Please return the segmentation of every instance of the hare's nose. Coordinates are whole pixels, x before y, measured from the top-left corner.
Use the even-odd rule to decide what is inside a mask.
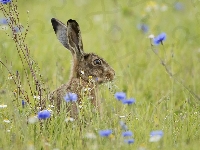
[[[115,75],[115,71],[113,69],[110,71],[110,75],[111,73],[114,77]]]
[[[115,76],[115,72],[111,70],[110,70],[106,76],[108,79],[113,80],[114,76]]]
[[[113,71],[113,76],[115,76],[115,71]]]

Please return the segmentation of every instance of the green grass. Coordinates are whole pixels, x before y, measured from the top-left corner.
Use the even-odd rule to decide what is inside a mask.
[[[82,33],[83,43],[85,52],[92,52],[96,53],[105,59],[114,69],[116,73],[116,77],[110,91],[107,85],[102,85],[99,92],[102,103],[103,111],[102,115],[98,114],[88,102],[84,106],[84,115],[72,122],[65,122],[66,115],[63,109],[59,116],[53,108],[53,114],[50,119],[32,124],[27,123],[28,118],[36,114],[36,111],[33,97],[29,97],[32,103],[24,108],[21,105],[22,96],[14,97],[13,92],[17,87],[12,80],[8,80],[9,73],[3,65],[0,65],[0,104],[6,104],[8,108],[0,108],[0,149],[31,149],[31,148],[48,150],[53,149],[134,149],[144,148],[150,150],[157,149],[182,149],[186,150],[199,149],[200,131],[200,93],[199,74],[200,70],[199,29],[199,23],[200,3],[197,1],[183,1],[184,6],[184,10],[178,11],[174,9],[175,0],[170,0],[166,2],[159,0],[155,1],[158,5],[158,9],[147,13],[145,9],[150,1],[138,1],[134,2],[128,1],[89,1],[84,0],[78,1],[55,1],[51,0],[45,1],[37,0],[31,1],[21,0],[18,3],[18,8],[20,15],[20,21],[25,28],[28,17],[30,28],[25,42],[29,47],[32,59],[37,63],[40,69],[38,73],[42,75],[44,84],[48,91],[52,91],[62,84],[67,82],[69,75],[72,55],[60,44],[55,35],[51,25],[50,19],[54,17],[66,23],[69,18],[76,19],[80,26]],[[22,87],[31,95],[27,80],[19,57],[13,41],[10,36],[6,36],[5,32],[0,29],[0,60],[13,72],[19,72]],[[130,145],[124,143],[124,138],[121,136],[122,130],[119,123],[121,120],[125,122],[130,130],[134,133],[135,143]],[[133,97],[137,100],[135,104],[128,106],[122,104],[114,98],[113,93],[117,91],[122,91],[126,92],[128,97]],[[151,47],[150,40],[147,38],[149,34],[159,35],[162,31],[168,35],[163,47],[162,45]],[[149,133],[154,130],[161,130],[165,133],[163,137],[159,142],[153,143],[149,142]],[[113,133],[111,138],[103,138],[99,136],[98,132],[103,129],[112,129]],[[146,23],[149,27],[149,32],[145,34],[140,30],[137,29],[137,24],[141,22]],[[96,134],[96,138],[92,139],[85,138],[88,133]],[[28,70],[32,88],[35,90],[34,84],[30,73]],[[163,12],[160,9],[163,4],[169,8]],[[10,123],[4,123],[4,119],[10,120]],[[166,62],[164,66],[161,64],[161,60]],[[29,9],[29,16],[25,13]],[[4,16],[0,11],[0,17]],[[126,117],[120,119],[120,116]],[[156,51],[157,55],[153,52]]]

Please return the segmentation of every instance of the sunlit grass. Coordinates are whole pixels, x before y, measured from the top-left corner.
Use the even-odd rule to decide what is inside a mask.
[[[102,105],[100,114],[91,104],[86,101],[83,105],[78,118],[70,118],[63,107],[58,115],[55,107],[48,106],[47,110],[51,110],[51,117],[44,120],[37,120],[37,108],[35,108],[35,102],[41,101],[33,97],[30,98],[31,104],[26,103],[23,108],[22,103],[22,97],[14,98],[14,92],[17,88],[10,77],[10,75],[3,65],[0,66],[0,149],[61,149],[164,149],[199,149],[200,131],[199,132],[200,122],[199,91],[200,87],[199,80],[200,64],[199,60],[200,54],[199,45],[200,41],[199,36],[199,23],[198,16],[200,3],[187,1],[182,2],[185,8],[177,10],[174,6],[175,1],[168,1],[165,3],[161,1],[150,1],[138,2],[130,1],[126,3],[121,1],[88,1],[84,0],[78,1],[55,1],[51,0],[47,1],[36,0],[29,2],[23,0],[18,3],[18,7],[22,24],[25,28],[28,17],[30,27],[26,40],[33,60],[37,62],[47,91],[51,91],[68,81],[72,57],[70,52],[60,44],[55,35],[51,25],[50,19],[54,17],[66,23],[69,18],[76,19],[81,28],[84,48],[85,52],[94,52],[104,58],[114,69],[116,73],[115,81],[111,84],[101,85],[101,89],[99,93]],[[16,73],[18,70],[21,80],[21,86],[29,92],[28,82],[25,76],[24,71],[14,44],[11,38],[6,35],[4,31],[0,30],[0,59],[9,69]],[[157,35],[165,31],[167,37],[163,44],[152,47],[148,36],[151,34]],[[115,99],[114,93],[124,91],[128,99],[134,97],[135,103],[127,106],[120,101]],[[162,131],[164,135],[154,138],[155,142],[151,142],[150,137],[150,133],[157,130]],[[112,134],[107,137],[100,137],[99,131],[108,129],[112,130]],[[149,28],[148,32],[139,30],[137,25],[144,22]],[[121,135],[125,130],[134,133],[130,138],[126,138]],[[168,8],[164,11],[162,10],[164,5]],[[0,12],[0,17],[4,17]],[[149,11],[150,6],[152,10]],[[27,16],[27,9],[29,12]]]

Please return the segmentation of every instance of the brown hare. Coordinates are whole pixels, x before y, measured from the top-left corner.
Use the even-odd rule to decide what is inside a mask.
[[[80,105],[84,97],[91,101],[91,103],[99,109],[99,104],[97,94],[98,88],[98,84],[104,83],[110,81],[112,81],[115,75],[115,71],[109,66],[107,62],[97,55],[93,53],[85,53],[83,49],[82,39],[81,36],[81,32],[78,23],[74,20],[71,19],[67,21],[67,26],[60,21],[52,17],[51,21],[53,28],[58,39],[63,45],[66,48],[71,52],[73,57],[70,77],[69,82],[60,86],[60,87],[50,94],[50,99],[59,110],[61,104],[64,100],[64,96],[68,93],[76,93],[78,97],[78,105]],[[74,103],[74,106],[70,107],[70,116],[74,116],[78,114],[77,104]]]

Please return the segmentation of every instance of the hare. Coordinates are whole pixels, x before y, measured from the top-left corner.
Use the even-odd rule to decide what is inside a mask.
[[[86,53],[83,51],[83,47],[80,28],[78,23],[74,20],[71,19],[67,21],[67,26],[60,21],[52,17],[51,21],[53,28],[58,39],[62,45],[70,51],[73,57],[71,70],[70,77],[68,83],[61,85],[60,87],[50,94],[50,99],[57,107],[59,111],[61,102],[64,101],[64,97],[67,93],[71,92],[72,93],[76,93],[78,97],[78,104],[80,104],[84,97],[89,99],[93,105],[99,109],[100,105],[97,94],[98,90],[98,85],[113,80],[115,75],[115,72],[108,64],[104,59],[93,53]],[[77,105],[74,104],[70,111],[71,116],[74,116],[78,114]]]

